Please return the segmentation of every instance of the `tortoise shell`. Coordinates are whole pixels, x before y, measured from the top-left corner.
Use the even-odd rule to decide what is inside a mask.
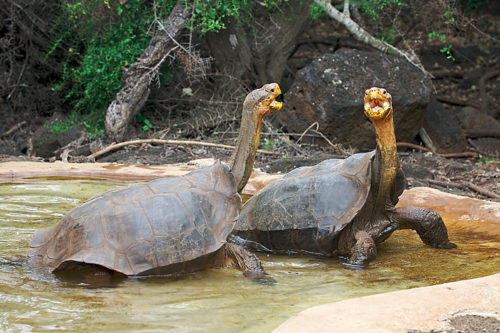
[[[367,199],[371,185],[371,168],[375,151],[365,153],[355,154],[345,159],[334,159],[326,160],[314,166],[297,168],[279,180],[265,187],[245,203],[233,231],[234,235],[259,243],[272,251],[279,252],[292,252],[331,255],[336,248],[336,237],[353,219],[363,207]]]
[[[36,232],[30,245],[30,258],[48,267],[52,271],[62,270],[73,262],[99,265],[129,275],[141,275],[179,273],[203,269],[210,265],[212,256],[224,243],[236,220],[241,202],[241,198],[237,192],[235,180],[228,167],[218,162],[212,166],[197,170],[180,177],[158,179],[145,184],[135,184],[122,189],[106,192],[90,199],[81,205],[73,209],[56,225]]]

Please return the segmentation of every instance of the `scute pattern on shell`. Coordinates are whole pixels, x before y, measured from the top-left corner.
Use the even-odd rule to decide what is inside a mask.
[[[168,266],[186,262],[202,257],[208,258],[205,262],[198,263],[209,265],[209,254],[214,253],[223,245],[236,220],[241,202],[233,176],[229,171],[229,167],[218,162],[213,166],[197,170],[180,177],[158,179],[144,184],[135,184],[122,189],[106,192],[90,199],[72,210],[56,225],[36,232],[31,243],[30,258],[48,267],[54,272],[65,262],[74,261],[100,265],[127,275],[154,274]]]
[[[301,167],[289,173],[279,180],[267,186],[251,198],[243,207],[234,229],[235,234],[252,235],[246,231],[268,232],[270,236],[252,240],[260,242],[265,241],[263,245],[271,249],[275,248],[277,244],[269,244],[269,242],[279,243],[279,247],[285,247],[291,250],[302,247],[299,242],[318,243],[317,240],[303,240],[305,233],[290,233],[290,230],[310,230],[310,237],[333,239],[346,225],[350,223],[363,206],[369,193],[371,182],[371,161],[374,156],[374,151],[367,153],[355,154],[345,159],[333,159],[324,161],[312,167]]]

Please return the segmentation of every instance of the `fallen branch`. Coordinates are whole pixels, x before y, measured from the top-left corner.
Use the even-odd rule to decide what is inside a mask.
[[[398,55],[403,57],[412,64],[428,75],[432,78],[432,74],[426,71],[416,55],[412,50],[405,52],[388,43],[385,42],[374,37],[361,27],[354,21],[350,18],[349,11],[349,5],[348,1],[344,1],[344,12],[341,12],[331,5],[330,0],[314,0],[331,18],[344,25],[347,29],[356,39],[377,49],[384,53],[393,52]]]
[[[416,144],[405,142],[397,142],[397,147],[403,147],[417,149],[422,151],[429,152],[435,155],[447,158],[469,157],[473,157],[476,158],[480,155],[479,154],[475,152],[469,152],[449,153],[444,154],[435,152],[425,147]]]
[[[483,188],[470,182],[465,181],[455,182],[450,182],[442,181],[431,179],[427,179],[427,181],[431,184],[437,185],[445,187],[450,187],[467,189],[467,188],[488,197],[496,199],[500,199],[500,195],[496,193]]]
[[[17,130],[21,127],[25,125],[27,122],[25,121],[23,121],[19,123],[10,128],[9,130],[4,133],[3,133],[1,137],[4,137],[9,135]]]
[[[210,143],[186,140],[173,140],[151,139],[140,139],[138,140],[134,140],[123,142],[117,144],[113,144],[103,149],[92,154],[87,157],[89,159],[94,159],[99,156],[122,147],[137,144],[156,144],[179,145],[193,145],[219,148],[228,149],[234,150],[236,147],[222,144]],[[256,151],[259,153],[271,155],[279,155],[279,152],[273,152],[260,149]]]
[[[329,145],[335,149],[338,149],[338,145],[333,144],[324,134],[319,131],[319,124],[318,122],[314,122],[304,131],[296,142],[298,144],[306,134],[309,130],[310,130],[322,137]],[[315,125],[316,129],[312,129]]]

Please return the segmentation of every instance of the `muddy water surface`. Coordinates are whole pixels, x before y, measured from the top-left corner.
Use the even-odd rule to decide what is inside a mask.
[[[451,238],[460,248],[452,250],[436,250],[422,244],[417,235],[410,231],[397,232],[378,248],[378,257],[368,269],[361,271],[349,271],[341,268],[339,259],[323,259],[307,257],[260,256],[268,273],[278,282],[274,285],[262,285],[246,280],[239,271],[228,269],[213,269],[174,280],[155,278],[136,279],[132,278],[123,280],[114,287],[102,288],[87,284],[73,284],[59,280],[55,277],[31,266],[21,258],[27,254],[30,239],[35,230],[52,225],[73,207],[92,196],[124,184],[98,182],[87,180],[41,180],[34,183],[0,184],[0,331],[13,331],[38,332],[59,329],[83,331],[105,331],[234,332],[268,332],[291,316],[310,306],[365,295],[478,277],[500,272],[500,235],[489,231],[489,225],[499,225],[500,221],[475,221],[473,217],[464,217],[464,213],[450,213],[445,216]],[[470,223],[481,223],[482,229],[471,227]]]

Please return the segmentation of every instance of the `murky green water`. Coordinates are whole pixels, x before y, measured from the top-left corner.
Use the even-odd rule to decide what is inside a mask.
[[[54,330],[94,331],[177,332],[268,332],[294,314],[310,306],[359,296],[489,275],[500,271],[500,238],[450,229],[450,237],[460,248],[449,251],[437,250],[424,246],[413,232],[398,232],[378,248],[378,257],[368,269],[361,271],[349,271],[341,268],[339,260],[301,257],[261,256],[265,269],[277,281],[277,285],[261,285],[245,279],[239,271],[228,269],[213,269],[174,280],[158,279],[125,279],[113,288],[90,288],[84,285],[71,285],[32,267],[21,259],[13,259],[27,255],[30,240],[35,230],[54,224],[69,210],[89,197],[121,185],[91,181],[48,181],[20,184],[0,184],[0,332],[40,332]]]

